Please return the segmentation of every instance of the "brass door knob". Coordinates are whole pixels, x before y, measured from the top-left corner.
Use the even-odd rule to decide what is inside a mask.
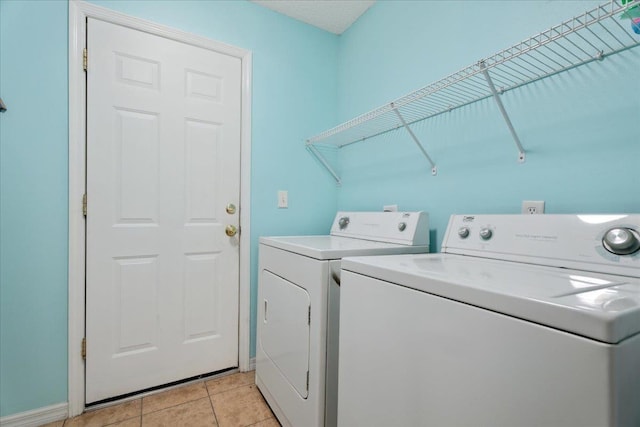
[[[232,203],[231,203],[227,205],[225,209],[228,214],[234,214],[236,211],[236,206]]]
[[[235,236],[237,233],[237,228],[233,225],[227,225],[225,229],[226,235],[230,237]]]

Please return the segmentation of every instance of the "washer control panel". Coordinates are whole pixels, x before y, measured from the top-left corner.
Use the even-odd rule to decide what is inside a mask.
[[[452,215],[442,245],[442,252],[497,259],[519,261],[551,266],[557,266],[603,272],[615,272],[640,277],[640,214],[600,215],[546,215]]]

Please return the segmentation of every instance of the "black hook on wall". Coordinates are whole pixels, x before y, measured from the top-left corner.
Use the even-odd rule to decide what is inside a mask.
[[[0,112],[4,112],[7,111],[6,105],[4,103],[0,97]]]

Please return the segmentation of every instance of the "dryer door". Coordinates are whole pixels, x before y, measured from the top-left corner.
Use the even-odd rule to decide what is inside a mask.
[[[309,348],[310,336],[309,316],[310,300],[309,295],[306,290],[266,270],[262,270],[262,299],[259,303],[264,304],[262,324],[260,339],[262,347],[267,355],[278,368],[301,397],[306,399],[308,395]]]

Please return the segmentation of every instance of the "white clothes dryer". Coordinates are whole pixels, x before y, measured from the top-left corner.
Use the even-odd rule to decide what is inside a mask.
[[[336,426],[337,395],[340,261],[343,256],[424,253],[429,252],[429,234],[428,215],[423,212],[338,212],[332,225],[330,235],[319,236],[265,237],[260,238],[259,259],[256,370],[256,384],[282,425],[300,427]]]
[[[343,259],[342,268],[338,425],[346,427],[371,426],[640,426],[640,215],[452,215],[440,254],[358,258]]]

